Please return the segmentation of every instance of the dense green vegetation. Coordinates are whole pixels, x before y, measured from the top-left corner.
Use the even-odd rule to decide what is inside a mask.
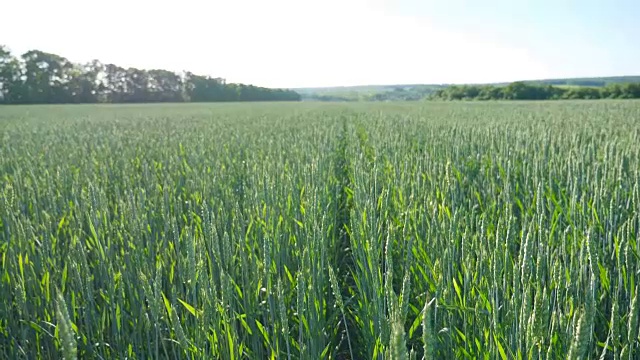
[[[302,100],[317,101],[407,101],[423,100],[430,97],[434,99],[472,99],[481,100],[500,99],[504,100],[515,99],[567,99],[638,98],[638,87],[640,83],[640,76],[621,76],[617,77],[579,78],[537,80],[509,83],[462,85],[441,84],[437,85],[382,85],[312,88],[304,88],[294,89],[301,95]],[[516,89],[526,84],[526,89]],[[607,87],[603,89],[596,88]]]
[[[0,358],[7,359],[124,359],[173,358],[196,359],[443,359],[466,358],[509,359],[637,359],[640,355],[638,332],[638,300],[640,204],[640,105],[637,101],[326,104],[182,104],[1,107],[0,117]]]
[[[600,86],[569,85],[569,81],[561,80],[558,85],[545,84],[545,81],[535,82],[516,82],[508,84],[474,85],[424,85],[377,87],[362,87],[346,88],[342,90],[338,88],[329,88],[325,90],[308,90],[300,91],[302,100],[313,101],[347,102],[360,101],[412,101],[429,99],[434,100],[552,100],[569,99],[573,100],[582,99],[635,99],[640,98],[640,83],[611,83]],[[574,83],[582,83],[578,81]]]
[[[92,103],[186,102],[253,101],[299,101],[301,96],[292,90],[271,89],[241,84],[227,84],[224,79],[198,75],[188,72],[180,74],[165,70],[144,70],[132,68],[126,69],[113,64],[103,64],[96,60],[86,64],[75,64],[60,56],[36,50],[28,51],[19,58],[14,57],[6,48],[0,45],[0,104]]]
[[[640,98],[640,83],[632,83],[622,84],[614,83],[601,87],[567,86],[538,85],[533,83],[516,82],[505,86],[493,85],[454,85],[433,92],[430,96],[431,99],[454,100],[548,100],[571,99],[635,99]]]
[[[311,88],[295,89],[301,96],[302,100],[315,101],[351,102],[352,101],[410,101],[423,100],[434,91],[445,87],[438,85],[395,85],[391,86],[363,86],[341,87],[319,88]]]
[[[527,81],[527,83],[531,83],[541,85],[568,86],[597,87],[601,87],[614,84],[640,83],[640,76],[615,76],[611,77],[604,77],[582,78],[551,79]]]

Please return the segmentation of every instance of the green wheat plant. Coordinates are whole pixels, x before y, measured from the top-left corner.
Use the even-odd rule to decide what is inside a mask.
[[[637,101],[604,101],[590,102],[279,104],[194,104],[0,107],[0,359],[501,359],[634,359],[640,356],[638,288],[640,264],[640,105]]]

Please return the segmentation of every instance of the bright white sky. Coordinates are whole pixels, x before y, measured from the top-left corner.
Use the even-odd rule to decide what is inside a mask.
[[[6,45],[17,55],[33,48],[58,54],[76,62],[85,62],[95,58],[104,62],[147,69],[158,68],[224,77],[229,81],[272,87],[298,87],[414,83],[478,83],[559,77],[625,75],[640,74],[639,52],[629,53],[623,65],[615,62],[614,50],[604,48],[609,43],[619,51],[635,49],[633,38],[638,39],[638,26],[607,41],[598,42],[585,32],[589,24],[588,13],[575,17],[570,5],[562,9],[562,0],[525,1],[514,7],[511,0],[495,0],[479,2],[472,0],[231,0],[186,0],[174,1],[152,0],[1,0],[0,43]],[[640,13],[640,8],[631,0],[626,5],[636,9],[622,9],[622,13]],[[553,16],[539,11],[540,2],[547,4]],[[616,12],[610,20],[618,24],[624,20]],[[594,7],[591,17],[604,12]],[[581,7],[590,2],[586,0],[574,4]]]

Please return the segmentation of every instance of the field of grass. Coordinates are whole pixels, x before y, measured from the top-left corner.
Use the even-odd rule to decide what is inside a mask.
[[[327,359],[582,359],[639,359],[638,283],[640,268],[640,101],[604,101],[590,102],[265,104],[0,107],[0,359]]]

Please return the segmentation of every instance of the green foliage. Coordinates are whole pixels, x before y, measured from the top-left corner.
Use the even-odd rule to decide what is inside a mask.
[[[62,351],[62,358],[65,360],[77,360],[76,350],[77,344],[76,345],[75,335],[72,328],[72,324],[69,316],[66,303],[62,295],[58,293],[56,304],[55,302],[56,320],[57,323],[56,328],[60,340],[60,344]]]
[[[570,99],[633,99],[640,98],[640,83],[632,83],[622,84],[614,83],[601,87],[586,87],[578,86],[564,87],[548,85],[540,85],[536,83],[515,82],[505,86],[491,85],[455,85],[436,91],[431,94],[430,98],[436,100],[547,100]]]
[[[142,70],[133,68],[125,69],[112,64],[105,65],[96,60],[84,65],[75,64],[60,56],[35,50],[23,54],[19,59],[12,56],[8,49],[0,45],[0,104],[90,103],[194,102],[247,101],[299,101],[301,96],[292,90],[271,89],[241,84],[227,84],[224,79],[195,75],[191,73],[178,74],[165,70]]]
[[[611,77],[580,78],[578,78],[542,80],[530,81],[526,82],[540,85],[568,86],[589,87],[601,87],[613,84],[640,83],[640,76],[615,76]]]
[[[0,359],[165,359],[408,359],[495,359],[638,358],[638,301],[640,198],[640,135],[636,121],[640,116],[638,101],[602,101],[579,102],[320,104],[183,104],[1,107],[0,112],[0,306]]]
[[[442,88],[442,86],[436,85],[394,85],[392,86],[361,86],[345,87],[296,89],[301,95],[303,100],[316,101],[350,102],[355,101],[415,101],[424,99],[435,90]]]
[[[408,101],[423,100],[429,98],[444,100],[503,100],[582,99],[617,98],[637,98],[637,85],[640,81],[640,76],[623,76],[619,77],[585,78],[522,81],[521,82],[474,85],[449,85],[445,84],[417,85],[380,85],[315,88],[303,88],[295,89],[301,96],[303,100],[316,101],[350,102],[359,101]]]

